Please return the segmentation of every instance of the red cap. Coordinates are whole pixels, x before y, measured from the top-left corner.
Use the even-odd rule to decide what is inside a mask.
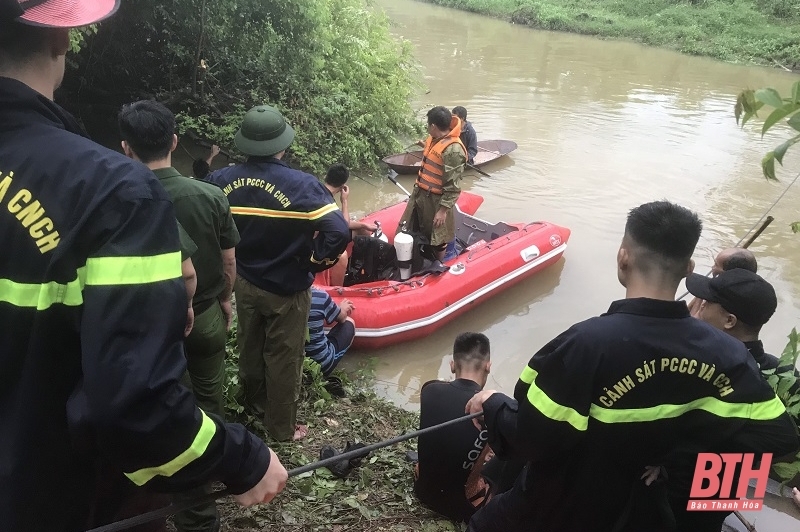
[[[120,0],[10,0],[17,1],[23,13],[17,18],[21,22],[36,26],[60,28],[71,28],[84,26],[96,23],[114,14],[119,7]],[[9,0],[2,0],[0,3],[5,3]]]

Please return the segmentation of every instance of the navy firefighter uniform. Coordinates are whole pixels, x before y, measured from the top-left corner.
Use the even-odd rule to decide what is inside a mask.
[[[302,370],[314,275],[334,265],[350,240],[348,225],[327,189],[312,175],[291,168],[279,157],[292,141],[294,133],[277,110],[268,106],[258,106],[247,113],[237,137],[237,147],[249,155],[247,162],[222,169],[210,175],[208,180],[221,187],[229,202],[241,239],[236,248],[237,278],[235,286],[239,327],[239,375],[241,386],[241,399],[263,417],[265,427],[272,438],[283,442],[302,436],[305,427],[297,423],[297,412],[302,384]]]
[[[332,267],[350,240],[348,226],[330,193],[315,177],[291,168],[282,160],[272,157],[250,157],[246,163],[224,168],[211,174],[207,180],[223,188],[242,239],[236,246],[237,274],[263,290],[284,296],[309,289],[316,273]]]
[[[472,518],[469,531],[568,531],[659,530],[673,522],[681,532],[719,531],[726,512],[686,512],[690,484],[698,452],[729,453],[789,453],[798,447],[797,434],[783,404],[762,377],[753,359],[740,341],[690,316],[685,303],[634,297],[612,303],[607,313],[574,325],[536,352],[524,369],[515,388],[513,400],[497,392],[483,403],[490,446],[500,456],[522,456],[529,462],[512,490],[496,497]],[[667,472],[667,481],[646,488],[640,479],[647,466],[662,466]]]
[[[75,120],[56,104],[17,80],[0,77],[0,314],[0,528],[5,531],[74,532],[99,524],[89,521],[92,493],[99,483],[94,474],[100,463],[113,463],[132,483],[159,491],[181,490],[217,479],[239,494],[254,487],[268,470],[270,458],[268,447],[240,425],[226,424],[198,409],[189,391],[178,383],[186,368],[182,344],[187,308],[176,220],[169,196],[146,167],[85,138]]]

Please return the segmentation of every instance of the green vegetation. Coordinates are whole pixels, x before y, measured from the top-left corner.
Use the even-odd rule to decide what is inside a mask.
[[[763,156],[762,163],[762,171],[767,180],[777,180],[775,164],[776,160],[782,167],[784,156],[789,148],[800,141],[800,85],[800,80],[793,85],[789,96],[784,97],[774,88],[764,88],[756,90],[749,89],[741,92],[737,99],[734,110],[735,119],[743,128],[764,107],[772,109],[761,127],[762,136],[773,127],[783,126],[789,129],[791,137]],[[776,374],[773,370],[768,377],[769,383],[786,406],[796,425],[800,424],[800,390],[793,388],[798,380],[792,370]],[[789,335],[789,341],[780,359],[779,367],[795,368],[800,354],[799,348],[800,338],[794,328]],[[800,480],[800,451],[795,457],[793,462],[773,464],[773,470],[783,481]],[[800,232],[800,222],[793,222],[790,227],[794,233]]]
[[[416,441],[412,440],[373,452],[345,479],[338,479],[327,469],[323,468],[290,479],[285,490],[270,504],[243,510],[229,499],[220,505],[224,530],[235,530],[239,532],[274,531],[345,531],[440,532],[461,530],[460,526],[439,517],[419,504],[414,495],[412,481],[413,467],[405,458],[405,451],[416,448]],[[328,444],[342,451],[346,441],[359,441],[369,445],[419,428],[419,416],[378,398],[371,389],[371,372],[368,367],[351,376],[336,372],[344,382],[347,395],[344,399],[332,399],[326,389],[319,365],[307,359],[305,370],[312,380],[304,389],[304,397],[297,418],[309,425],[309,435],[299,443],[270,443],[286,468],[290,469],[318,460],[321,446]],[[229,419],[242,422],[259,435],[265,435],[261,421],[249,415],[234,398],[238,386],[236,332],[235,327],[229,334],[228,344],[226,402]]]
[[[800,68],[800,1],[795,0],[448,0],[425,0],[432,3],[505,18],[515,23],[543,29],[572,32],[609,38],[633,40],[648,45],[675,49],[684,53],[709,56],[730,62],[752,62],[772,65],[777,63],[788,68]]]
[[[396,136],[413,133],[418,126],[409,102],[416,85],[416,71],[408,43],[395,40],[389,32],[387,20],[372,9],[368,0],[217,0],[177,0],[170,2],[151,0],[129,0],[123,3],[117,16],[99,26],[97,33],[74,33],[73,48],[79,50],[72,60],[76,72],[69,77],[68,96],[95,104],[103,102],[113,110],[130,99],[154,97],[178,112],[180,131],[232,148],[232,137],[244,112],[253,105],[269,103],[281,109],[298,133],[290,154],[296,164],[310,171],[321,172],[332,162],[342,162],[352,167],[374,166],[377,158],[400,148]]]
[[[792,136],[773,150],[767,153],[762,160],[762,168],[764,175],[767,179],[776,180],[775,169],[775,161],[782,165],[785,154],[790,147],[800,141],[800,88],[800,80],[792,86],[791,94],[783,98],[778,91],[772,88],[766,88],[755,90],[750,89],[742,91],[738,96],[734,111],[736,120],[743,128],[750,119],[757,116],[758,111],[765,106],[772,109],[762,125],[762,136],[774,126],[783,125],[790,127]]]
[[[781,373],[775,373],[776,370],[770,370],[767,380],[775,391],[777,396],[781,399],[795,422],[796,428],[800,420],[800,391],[792,389],[798,380],[794,373],[790,371],[785,371]],[[773,462],[773,472],[784,481],[790,481],[796,478],[800,482],[800,452],[798,452],[792,462]],[[794,368],[800,355],[798,348],[798,333],[794,328],[789,335],[789,341],[780,359],[779,367],[787,367]]]

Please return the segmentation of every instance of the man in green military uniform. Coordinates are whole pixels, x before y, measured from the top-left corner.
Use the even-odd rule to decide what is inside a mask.
[[[171,154],[177,145],[177,137],[174,132],[175,122],[173,113],[163,105],[154,101],[139,101],[123,107],[119,115],[119,124],[124,152],[130,157],[143,163],[152,170],[173,200],[178,220],[197,246],[197,251],[192,257],[197,275],[197,288],[192,304],[195,317],[194,327],[185,342],[189,383],[201,408],[224,418],[223,394],[225,346],[232,319],[231,297],[235,273],[235,246],[240,239],[226,197],[218,187],[209,183],[184,177],[172,167]],[[181,532],[202,532],[219,530],[219,523],[214,502],[176,515],[175,524]]]
[[[429,110],[427,114],[429,136],[424,143],[422,164],[413,190],[400,222],[399,228],[405,223],[409,229],[420,232],[428,238],[440,261],[444,258],[446,247],[455,237],[455,219],[452,211],[460,194],[459,182],[467,159],[466,150],[460,139],[461,121],[442,105]]]
[[[186,288],[188,305],[186,326],[184,332],[185,336],[189,335],[194,325],[194,312],[192,303],[197,286],[197,278],[195,269],[191,258],[197,251],[197,247],[194,242],[178,222],[178,229],[182,262],[181,263],[182,276]]]

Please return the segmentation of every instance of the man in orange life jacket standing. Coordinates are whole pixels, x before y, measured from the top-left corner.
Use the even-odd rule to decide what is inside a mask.
[[[405,221],[408,228],[415,231],[419,231],[429,238],[439,260],[444,258],[447,243],[455,239],[455,223],[452,210],[460,194],[459,182],[466,162],[466,150],[459,137],[461,132],[461,121],[442,105],[428,110],[427,117],[429,135],[424,144],[422,164],[413,190],[400,222],[400,228]]]

